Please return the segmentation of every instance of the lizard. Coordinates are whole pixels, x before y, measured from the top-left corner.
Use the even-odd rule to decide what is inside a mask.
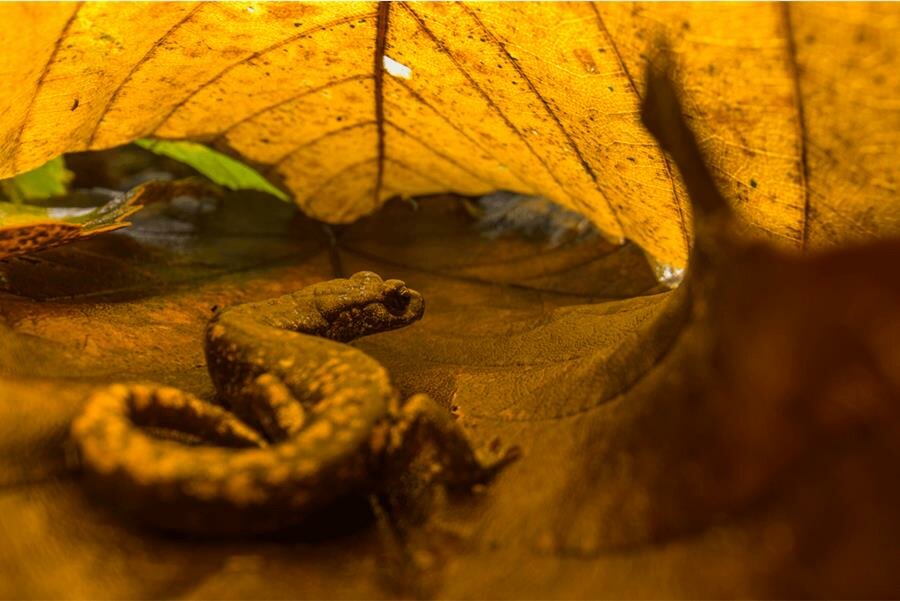
[[[204,330],[207,367],[221,404],[210,403],[176,388],[155,384],[111,384],[92,393],[70,430],[86,473],[96,491],[138,514],[143,521],[164,529],[190,533],[243,534],[270,531],[298,524],[312,512],[350,494],[376,490],[402,476],[425,447],[434,448],[433,473],[450,486],[485,482],[516,457],[518,449],[475,449],[455,417],[423,393],[402,401],[385,368],[366,353],[345,343],[359,337],[403,327],[423,317],[424,298],[398,279],[384,280],[373,272],[359,272],[348,278],[317,283],[281,297],[218,309]]]

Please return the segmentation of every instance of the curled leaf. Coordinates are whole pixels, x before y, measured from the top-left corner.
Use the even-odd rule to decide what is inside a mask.
[[[46,207],[8,203],[0,203],[0,260],[13,256],[30,253],[58,246],[79,239],[118,229],[130,225],[127,218],[142,208],[144,204],[172,198],[178,195],[200,191],[209,192],[208,186],[194,180],[182,180],[177,182],[148,182],[124,193],[108,191],[100,192],[110,198],[103,204],[96,207]]]

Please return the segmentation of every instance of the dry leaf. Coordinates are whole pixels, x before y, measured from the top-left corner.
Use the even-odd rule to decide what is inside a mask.
[[[390,196],[451,191],[478,195],[498,188],[543,195],[588,215],[611,239],[631,238],[662,264],[684,267],[689,231],[683,191],[675,171],[637,120],[645,55],[656,38],[670,39],[684,83],[686,108],[723,190],[750,227],[790,248],[821,245],[900,232],[897,196],[900,81],[896,78],[900,12],[893,4],[751,4],[408,3],[129,3],[5,4],[0,8],[0,73],[15,84],[0,94],[0,176],[11,176],[67,151],[107,148],[141,137],[199,140],[244,157],[285,190],[312,216],[343,223],[370,212]]]
[[[856,583],[890,587],[896,489],[887,485],[897,461],[895,410],[882,403],[894,380],[871,378],[867,363],[824,363],[836,377],[815,392],[764,404],[755,393],[770,381],[743,370],[759,358],[778,363],[767,315],[810,325],[832,313],[842,325],[854,299],[804,279],[790,268],[778,273],[781,295],[725,318],[725,356],[738,378],[718,380],[709,373],[712,337],[692,316],[688,286],[663,292],[637,247],[586,239],[554,249],[516,237],[484,238],[458,201],[403,202],[339,232],[334,247],[317,224],[301,219],[291,225],[273,205],[230,197],[220,208],[156,206],[136,228],[38,254],[32,263],[13,262],[6,271],[0,334],[0,459],[3,596],[146,597],[591,597],[860,596]],[[897,139],[891,66],[898,12],[888,5],[716,5],[266,4],[0,6],[4,16],[41,19],[31,43],[45,51],[0,59],[31,86],[15,90],[0,124],[0,146],[17,169],[68,148],[105,147],[145,135],[197,138],[243,154],[296,194],[303,209],[338,222],[368,211],[388,196],[451,189],[473,194],[497,188],[545,194],[590,215],[609,234],[637,239],[661,262],[684,265],[687,233],[681,180],[637,120],[643,56],[658,32],[671,36],[689,113],[723,190],[751,227],[792,248],[896,231],[895,162],[890,152],[866,154]],[[357,343],[387,366],[405,393],[426,391],[457,412],[475,439],[520,444],[525,456],[483,492],[458,499],[410,486],[377,505],[374,517],[358,507],[338,508],[323,534],[291,531],[278,538],[231,542],[174,539],[139,530],[87,496],[65,456],[66,428],[89,390],[109,381],[152,379],[210,397],[199,339],[213,306],[270,297],[327,277],[362,269],[403,278],[427,296],[427,318],[408,329]],[[833,349],[843,341],[882,341],[882,360],[895,362],[888,339],[873,335],[897,330],[895,311],[869,313],[890,326],[833,338],[799,338],[801,350]],[[772,272],[750,271],[736,298],[764,300]],[[873,391],[861,407],[841,406],[841,385]],[[734,397],[710,395],[710,381]],[[842,61],[837,69],[824,66],[839,50]],[[832,115],[852,105],[853,120]]]
[[[131,224],[125,220],[141,209],[144,204],[169,200],[181,194],[198,193],[214,193],[211,187],[199,181],[184,180],[176,182],[150,182],[139,186],[125,193],[109,191],[95,193],[92,200],[106,201],[99,206],[42,206],[31,204],[0,203],[0,260],[19,255],[28,254],[119,229]]]
[[[3,374],[0,423],[10,428],[0,434],[5,458],[0,469],[7,494],[0,524],[6,542],[0,560],[7,568],[6,596],[255,596],[266,586],[266,596],[371,597],[431,590],[433,575],[410,568],[406,549],[397,550],[367,522],[366,511],[345,510],[332,520],[326,541],[314,542],[302,530],[278,539],[222,544],[173,540],[140,530],[88,497],[65,460],[66,427],[89,391],[101,383],[125,379],[163,381],[208,396],[211,392],[202,357],[201,332],[214,306],[270,297],[333,275],[325,233],[308,220],[289,221],[285,205],[271,198],[246,199],[230,194],[215,211],[192,211],[156,204],[137,215],[134,228],[35,255],[28,263],[13,262],[6,284],[20,295],[2,298],[5,321],[0,368]],[[591,330],[569,349],[594,366],[618,347],[615,335],[605,334],[609,352],[588,339],[588,333],[631,327],[663,300],[651,271],[636,246],[616,248],[596,238],[548,252],[544,243],[516,237],[486,238],[460,201],[429,199],[418,211],[408,204],[393,204],[388,211],[342,232],[338,263],[346,270],[372,269],[405,277],[429,295],[429,319],[408,331],[415,343],[399,362],[430,347],[438,357],[462,348],[459,338],[442,344],[442,333],[464,321],[484,339],[467,360],[475,370],[491,344],[508,337],[520,350],[542,340],[548,353],[567,344],[553,339],[580,324]],[[379,337],[373,337],[365,348],[393,367],[401,387],[420,387],[419,379],[436,367],[434,382],[443,382],[441,362],[405,370],[391,362],[392,351],[379,352]],[[329,542],[348,519],[361,522],[344,538]],[[503,388],[484,402],[488,413],[502,403]],[[608,300],[608,308],[582,306],[582,302]],[[339,565],[356,565],[354,577],[349,580]],[[129,551],[102,561],[112,547]],[[561,396],[547,411],[565,410]],[[490,429],[482,428],[477,437],[490,437]],[[38,304],[24,294],[46,299]],[[516,360],[507,356],[508,369]]]
[[[888,439],[841,447],[847,431],[824,429],[742,394],[741,412],[704,401],[709,334],[688,325],[687,288],[661,292],[639,250],[631,244],[617,249],[597,238],[548,250],[544,243],[521,237],[486,238],[462,203],[451,199],[389,204],[386,210],[342,231],[333,255],[324,232],[307,220],[288,221],[287,206],[271,198],[227,196],[216,212],[155,205],[138,215],[135,228],[39,254],[37,263],[17,264],[7,279],[21,296],[4,296],[2,378],[0,475],[7,491],[0,517],[0,562],[9,576],[3,596],[248,598],[253,597],[511,596],[578,597],[817,595],[878,574],[886,562],[846,563],[845,558],[873,550],[872,536],[893,537],[882,517],[892,511],[885,487],[871,489],[894,465]],[[373,521],[364,507],[341,507],[320,522],[325,532],[300,529],[277,537],[225,542],[173,538],[145,531],[90,497],[65,457],[66,428],[90,391],[105,382],[127,380],[163,381],[208,397],[212,394],[202,357],[202,330],[214,306],[267,298],[331,276],[336,266],[347,272],[367,269],[402,278],[425,293],[427,317],[408,329],[360,340],[357,344],[387,366],[404,393],[427,391],[449,408],[454,405],[473,438],[485,444],[497,436],[523,447],[523,457],[482,493],[449,501],[417,496]],[[728,356],[757,356],[738,333]],[[789,453],[768,454],[782,435],[799,444]],[[766,287],[748,279],[739,296],[748,298]],[[756,487],[742,488],[740,475],[756,473]],[[879,415],[862,407],[862,425]],[[820,561],[829,564],[829,579],[818,575]],[[754,435],[774,432],[780,435],[768,443]],[[741,460],[742,470],[727,471],[731,459]],[[53,279],[82,267],[81,276]],[[861,498],[886,502],[860,506]],[[889,421],[872,431],[891,431]]]

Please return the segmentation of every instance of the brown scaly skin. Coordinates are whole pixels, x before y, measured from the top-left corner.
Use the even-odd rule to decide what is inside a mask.
[[[366,354],[341,342],[407,325],[421,318],[425,307],[422,297],[399,280],[383,280],[372,272],[361,272],[349,277],[316,284],[279,298],[225,308],[210,321],[206,331],[206,353],[209,372],[227,411],[174,388],[155,385],[114,385],[92,395],[80,417],[73,424],[72,433],[91,481],[119,507],[128,507],[149,523],[171,530],[206,533],[242,533],[266,531],[296,524],[313,511],[349,493],[374,490],[402,474],[424,446],[435,446],[440,478],[451,485],[484,481],[515,456],[513,450],[492,458],[475,451],[454,419],[425,395],[415,395],[402,404],[385,368]]]

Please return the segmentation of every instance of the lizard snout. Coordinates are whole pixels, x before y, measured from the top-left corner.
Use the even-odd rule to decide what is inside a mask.
[[[424,310],[424,300],[420,293],[407,287],[404,282],[397,280],[389,280],[385,282],[385,289],[383,305],[391,315],[398,317],[405,318],[411,321],[420,318]]]

